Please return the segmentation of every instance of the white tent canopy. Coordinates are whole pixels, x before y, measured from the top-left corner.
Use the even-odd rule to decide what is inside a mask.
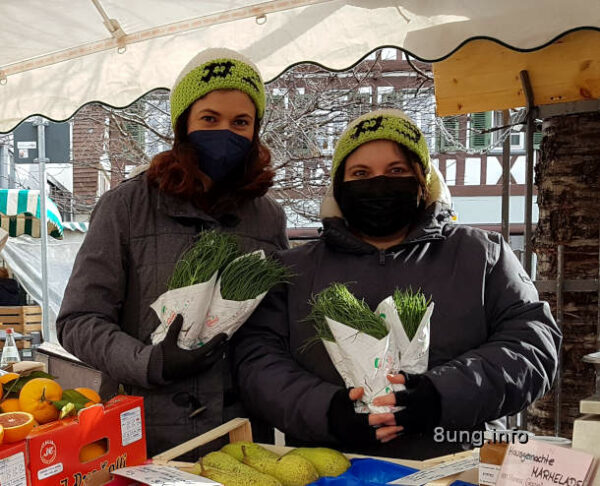
[[[178,72],[194,53],[208,47],[227,47],[241,51],[256,62],[266,79],[271,79],[296,62],[313,61],[334,69],[347,68],[376,47],[387,45],[400,47],[424,60],[438,60],[448,55],[467,40],[477,37],[493,38],[514,48],[525,50],[540,48],[568,31],[580,28],[600,28],[600,2],[587,0],[506,0],[502,2],[482,2],[478,0],[273,0],[126,0],[3,0],[0,4],[1,27],[0,32],[0,132],[7,132],[29,115],[41,114],[55,120],[65,120],[86,102],[101,101],[116,106],[125,106],[152,89],[171,86]]]

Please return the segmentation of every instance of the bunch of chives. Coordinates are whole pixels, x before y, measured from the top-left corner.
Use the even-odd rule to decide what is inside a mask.
[[[270,257],[262,258],[260,254],[254,253],[253,254],[245,255],[233,261],[226,267],[221,276],[221,295],[225,300],[241,301],[252,299],[269,290],[275,285],[288,281],[291,275],[288,269],[283,265]]]
[[[406,333],[409,340],[413,339],[415,335],[428,306],[431,301],[431,296],[428,300],[420,289],[415,293],[410,287],[408,290],[402,290],[396,289],[393,296],[397,311]]]
[[[364,300],[358,300],[343,283],[334,283],[311,298],[312,309],[308,319],[313,321],[317,336],[322,340],[335,341],[325,319],[327,317],[378,339],[382,339],[388,334],[388,330],[382,317],[374,314]]]
[[[212,230],[203,232],[197,241],[180,258],[167,285],[169,290],[185,287],[208,281],[216,272],[223,268],[240,255],[240,251],[237,238],[233,235]]]

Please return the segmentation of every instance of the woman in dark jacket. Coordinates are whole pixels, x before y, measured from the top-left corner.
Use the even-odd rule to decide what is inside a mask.
[[[202,230],[216,229],[237,234],[245,251],[263,249],[268,252],[288,248],[284,211],[266,193],[273,180],[269,150],[261,144],[258,133],[265,106],[264,84],[255,66],[238,53],[223,49],[209,49],[193,58],[179,76],[171,93],[171,115],[175,138],[173,148],[155,157],[148,170],[126,181],[101,197],[93,212],[88,233],[78,255],[57,322],[59,340],[65,349],[104,373],[101,394],[105,398],[116,392],[118,383],[125,385],[127,393],[144,396],[148,452],[153,455],[213,428],[241,413],[231,381],[227,344],[222,334],[197,350],[181,350],[175,342],[183,321],[179,318],[173,323],[165,341],[153,346],[149,338],[160,322],[150,306],[166,289],[167,282],[180,256]]]
[[[451,223],[448,191],[430,160],[425,139],[416,125],[398,110],[372,112],[352,122],[337,143],[332,166],[333,188],[322,203],[323,233],[319,240],[282,253],[279,258],[297,273],[290,286],[281,286],[269,294],[237,335],[234,344],[234,362],[243,400],[250,412],[285,432],[288,444],[328,445],[343,450],[374,455],[423,459],[459,450],[462,444],[450,443],[432,431],[436,426],[481,432],[486,423],[521,410],[549,390],[555,376],[561,336],[546,303],[539,301],[535,287],[500,234]],[[373,309],[397,288],[419,288],[434,301],[428,371],[422,375],[390,377],[390,381],[406,383],[407,390],[375,399],[380,403],[406,405],[398,414],[356,414],[352,402],[361,396],[361,389],[347,390],[321,342],[304,350],[316,333],[306,318],[310,312],[309,298],[334,282],[348,282],[351,291]]]

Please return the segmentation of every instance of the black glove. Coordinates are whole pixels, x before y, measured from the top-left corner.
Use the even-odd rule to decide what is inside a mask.
[[[404,426],[404,433],[430,432],[439,424],[441,416],[441,398],[437,390],[430,379],[426,376],[421,374],[410,374],[402,372],[406,379],[406,390],[395,392],[396,401],[396,405],[406,407],[394,414],[397,425]]]
[[[197,374],[210,368],[218,361],[222,359],[226,346],[227,336],[224,332],[217,335],[208,342],[198,349],[190,350],[181,349],[177,344],[178,337],[183,323],[183,317],[178,315],[170,326],[167,334],[164,340],[155,346],[152,352],[151,359],[162,358],[162,378],[169,381]]]
[[[350,389],[342,388],[335,393],[330,403],[327,415],[328,419],[330,433],[336,437],[342,443],[351,445],[364,446],[368,444],[377,444],[376,433],[376,429],[369,425],[369,414],[360,414],[355,412],[354,403],[349,396]]]

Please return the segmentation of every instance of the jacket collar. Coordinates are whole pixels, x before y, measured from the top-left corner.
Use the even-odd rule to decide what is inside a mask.
[[[419,243],[440,240],[444,240],[446,237],[443,230],[450,217],[450,213],[444,204],[437,202],[428,207],[423,213],[417,224],[410,232],[402,243],[386,250],[386,252],[397,250],[399,248]],[[321,237],[327,245],[338,251],[355,254],[367,254],[379,252],[377,248],[365,242],[353,234],[348,228],[344,219],[337,217],[323,219],[323,232]]]
[[[184,199],[158,190],[158,199],[157,206],[159,211],[173,218],[200,219],[209,222],[216,222],[215,218],[214,218],[201,209],[197,207],[189,201]]]
[[[158,200],[157,204],[158,210],[170,217],[184,221],[201,226],[205,228],[212,228],[219,226],[232,228],[237,226],[240,222],[240,217],[239,210],[211,215],[196,206],[189,201],[175,196],[158,191]]]

